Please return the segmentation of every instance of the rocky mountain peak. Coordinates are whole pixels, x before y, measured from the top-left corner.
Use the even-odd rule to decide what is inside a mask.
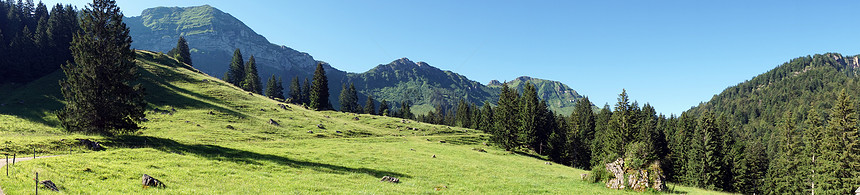
[[[503,84],[500,81],[496,80],[492,80],[486,85],[489,86],[500,86]]]

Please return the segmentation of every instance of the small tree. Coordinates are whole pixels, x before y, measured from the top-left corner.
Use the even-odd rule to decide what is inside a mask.
[[[244,80],[241,84],[243,90],[259,94],[262,93],[262,88],[258,74],[255,59],[256,58],[252,55],[249,59],[245,66],[245,75]]]
[[[365,104],[364,113],[371,114],[371,115],[375,115],[377,114],[375,108],[375,104],[372,96],[368,95],[368,96],[367,100]]]
[[[266,86],[266,90],[265,92],[267,97],[274,99],[277,98],[283,99],[284,98],[283,93],[283,87],[282,87],[280,82],[280,78],[276,78],[274,74],[268,79],[268,81]]]
[[[184,36],[180,36],[178,41],[176,47],[172,49],[168,52],[168,55],[173,57],[177,59],[179,61],[187,64],[191,66],[192,64],[190,49],[185,39],[184,40]]]
[[[300,104],[302,99],[301,95],[302,91],[298,76],[295,76],[292,80],[290,84],[290,87],[289,96],[291,100],[291,103]]]
[[[390,114],[389,106],[386,100],[382,100],[379,107],[379,115],[384,116],[389,116]]]
[[[231,62],[227,71],[225,74],[224,80],[229,83],[233,84],[234,86],[241,87],[241,83],[245,78],[245,68],[243,64],[244,61],[240,49],[235,49]]]

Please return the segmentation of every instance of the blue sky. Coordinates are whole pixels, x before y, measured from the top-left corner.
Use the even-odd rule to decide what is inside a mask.
[[[563,82],[600,106],[607,102],[612,106],[623,87],[634,101],[652,104],[661,114],[677,114],[709,99],[726,88],[752,78],[796,57],[828,52],[837,52],[846,55],[860,54],[860,25],[856,25],[858,1],[560,1],[437,0],[431,1],[404,0],[390,1],[199,1],[137,0],[117,2],[127,16],[138,16],[143,9],[159,6],[190,6],[208,4],[236,17],[273,43],[286,46],[311,54],[315,59],[328,62],[339,69],[351,72],[363,72],[379,64],[385,64],[398,58],[405,57],[459,73],[484,84],[493,79],[504,81],[524,75]],[[62,1],[81,7],[88,1]],[[44,1],[52,5],[58,1]]]

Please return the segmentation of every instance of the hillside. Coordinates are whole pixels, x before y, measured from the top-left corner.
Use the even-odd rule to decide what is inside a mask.
[[[124,19],[129,26],[134,41],[132,45],[138,49],[166,52],[175,46],[180,35],[185,36],[190,48],[195,67],[208,74],[222,78],[235,48],[239,48],[246,59],[254,54],[262,81],[266,81],[271,75],[281,76],[284,82],[288,82],[297,75],[302,80],[312,76],[316,63],[323,63],[329,79],[329,87],[334,95],[330,99],[333,106],[339,108],[338,95],[344,83],[354,82],[360,94],[360,102],[364,102],[367,95],[372,95],[378,101],[383,100],[394,102],[410,101],[416,108],[412,110],[418,114],[430,111],[436,104],[449,105],[456,104],[459,98],[465,98],[471,102],[481,105],[486,101],[494,102],[498,100],[499,89],[489,88],[462,75],[449,71],[436,68],[422,62],[414,62],[405,58],[382,64],[363,73],[349,73],[339,70],[332,65],[315,59],[309,54],[284,46],[271,43],[264,37],[255,32],[241,21],[229,14],[207,5],[190,7],[157,7],[144,10],[141,15]],[[541,80],[532,80],[539,85],[541,96],[551,103],[551,109],[563,114],[570,114],[570,107],[579,95],[565,85],[555,81]]]
[[[447,193],[520,194],[548,193],[601,194],[628,194],[632,192],[607,190],[603,185],[581,182],[578,175],[586,171],[558,165],[546,165],[543,160],[527,155],[509,153],[492,146],[485,146],[486,135],[474,130],[426,124],[393,118],[326,111],[320,112],[306,110],[297,105],[281,108],[278,102],[245,92],[158,53],[139,51],[137,63],[142,69],[140,81],[147,89],[147,121],[140,124],[146,128],[132,134],[115,137],[104,137],[65,133],[59,129],[53,111],[62,106],[56,83],[63,75],[57,72],[19,88],[1,87],[0,92],[9,96],[0,97],[0,134],[5,144],[2,154],[32,155],[30,151],[35,148],[39,154],[61,154],[65,156],[19,162],[14,166],[10,179],[0,180],[3,191],[8,194],[31,194],[33,173],[38,171],[40,180],[49,179],[57,183],[64,194],[108,194],[153,193],[182,194],[337,193],[351,194],[360,193],[385,194]],[[97,152],[88,151],[77,145],[73,138],[87,138],[102,142],[109,150]],[[168,187],[143,189],[139,186],[141,174],[149,174],[166,183]],[[382,176],[400,177],[400,184],[378,182]],[[679,186],[674,190],[691,193],[713,193]]]
[[[847,89],[849,94],[854,97],[859,97],[857,70],[860,65],[857,56],[846,56],[836,53],[827,53],[795,58],[767,72],[728,88],[716,95],[709,101],[701,104],[687,111],[692,114],[702,113],[705,109],[724,114],[740,124],[744,134],[749,133],[753,135],[764,135],[770,132],[784,113],[789,110],[797,113],[798,119],[802,119],[811,108],[815,108],[820,111],[825,111],[831,108],[840,90]]]

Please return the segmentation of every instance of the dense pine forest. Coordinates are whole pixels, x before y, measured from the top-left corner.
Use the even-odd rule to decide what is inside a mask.
[[[16,1],[8,0],[0,3],[0,68],[0,83],[26,83],[58,70],[63,63],[73,59],[69,49],[73,34],[79,29],[77,11],[69,5],[55,5],[49,9],[44,3],[33,4],[33,0],[23,1]]]

